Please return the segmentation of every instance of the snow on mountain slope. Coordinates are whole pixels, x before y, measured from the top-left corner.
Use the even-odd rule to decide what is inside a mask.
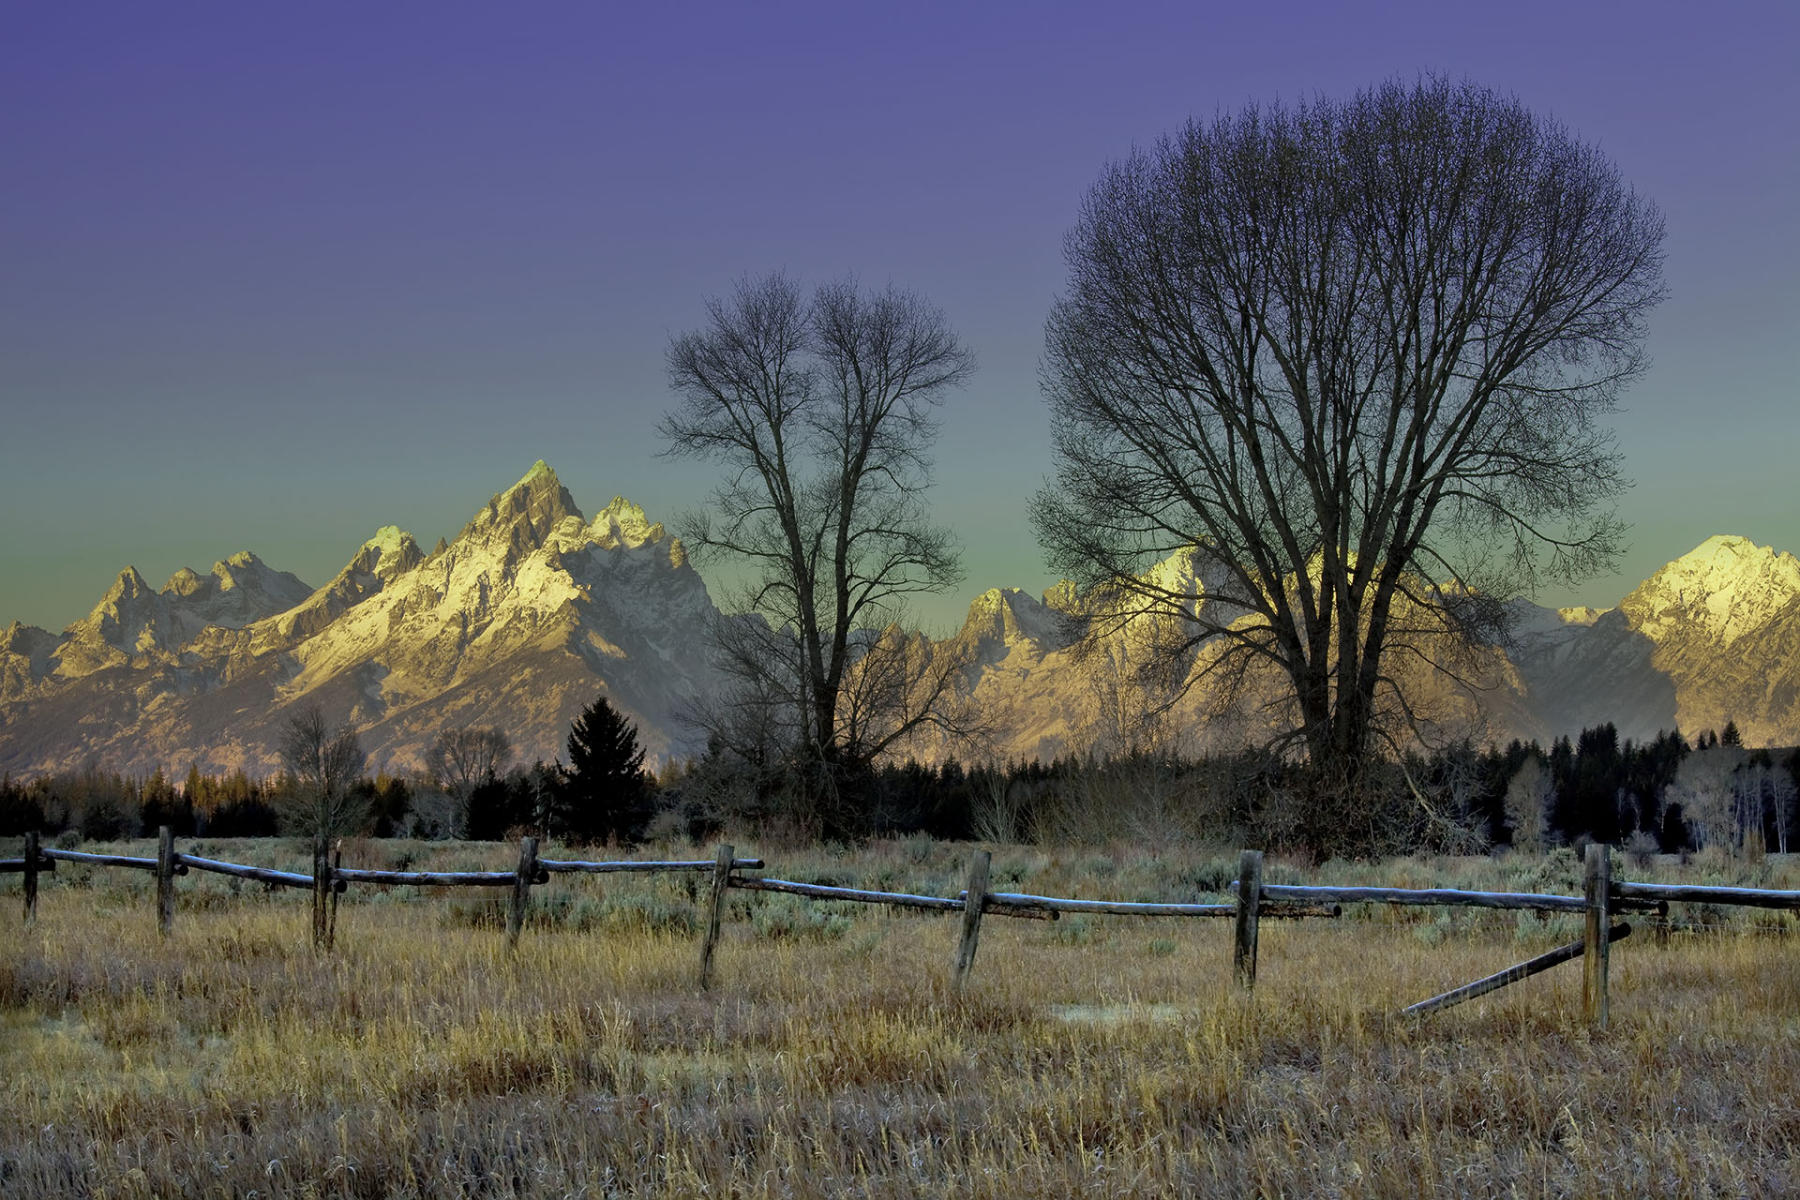
[[[1515,658],[1530,687],[1533,705],[1550,731],[1564,734],[1612,720],[1624,736],[1642,739],[1675,727],[1694,734],[1734,719],[1750,744],[1792,744],[1800,739],[1800,560],[1738,536],[1715,536],[1655,572],[1612,609],[1587,620],[1589,609],[1557,614],[1541,609],[1523,623]]]
[[[1736,536],[1713,536],[1692,551],[1661,568],[1623,600],[1620,606],[1633,628],[1659,644],[1698,637],[1723,648],[1765,628],[1800,596],[1800,560]]]
[[[513,736],[521,760],[556,758],[575,714],[604,690],[640,727],[640,738],[654,759],[691,749],[691,737],[676,715],[712,678],[704,630],[717,613],[679,543],[627,501],[617,498],[588,523],[549,467],[541,462],[472,517],[455,539],[426,557],[409,534],[389,525],[363,544],[333,581],[310,593],[291,576],[255,575],[248,555],[229,560],[210,582],[188,571],[154,594],[128,569],[91,615],[46,650],[44,633],[17,626],[0,643],[0,723],[0,768],[23,771],[69,766],[95,755],[126,770],[194,761],[208,768],[271,769],[279,726],[299,706],[314,704],[359,728],[373,765],[416,767],[432,736],[454,725],[497,725]]]
[[[210,577],[183,570],[158,592],[128,567],[91,612],[60,635],[15,623],[0,632],[0,769],[17,773],[76,766],[93,758],[119,770],[271,768],[281,722],[311,703],[357,726],[374,765],[410,769],[439,730],[462,725],[499,726],[515,740],[521,761],[559,756],[571,720],[602,691],[635,721],[653,760],[694,752],[698,738],[679,714],[718,685],[705,634],[719,614],[678,540],[621,497],[586,519],[551,470],[540,462],[428,555],[403,531],[387,525],[356,550],[337,577],[316,591],[242,553],[216,565]],[[1477,687],[1461,688],[1413,662],[1391,662],[1445,736],[1502,741],[1514,736],[1546,739],[1609,720],[1635,739],[1678,726],[1691,734],[1735,720],[1751,745],[1800,743],[1800,561],[1739,538],[1714,537],[1657,572],[1612,609],[1549,610],[1517,600],[1512,643],[1471,649],[1459,667]],[[1135,670],[1168,618],[1130,620],[1092,651],[1076,643],[1094,614],[1066,581],[1037,599],[1014,588],[993,588],[974,599],[960,632],[922,653],[955,655],[963,700],[986,726],[979,744],[916,744],[906,749],[923,757],[1052,757],[1152,744],[1197,749],[1238,745],[1281,720],[1282,682],[1266,671],[1246,677],[1242,703],[1229,712],[1215,705],[1217,646],[1189,650],[1177,681],[1145,682]],[[1189,552],[1159,563],[1149,577],[1191,612],[1223,602],[1226,574]]]
[[[176,573],[160,591],[152,589],[134,567],[126,567],[89,615],[69,626],[53,654],[55,672],[64,678],[73,678],[105,668],[126,665],[139,656],[173,656],[209,628],[238,629],[300,602],[311,590],[291,573],[274,571],[247,550],[215,564],[207,577],[185,567]]]

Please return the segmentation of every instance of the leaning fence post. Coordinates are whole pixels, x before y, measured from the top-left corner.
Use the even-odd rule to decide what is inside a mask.
[[[1241,851],[1238,871],[1234,952],[1234,968],[1237,981],[1243,988],[1250,989],[1255,985],[1258,938],[1258,922],[1261,900],[1263,852],[1248,849]]]
[[[158,921],[160,933],[165,937],[171,932],[174,910],[174,878],[175,858],[171,826],[159,826],[156,876]]]
[[[991,857],[988,850],[978,850],[972,857],[964,895],[964,910],[959,941],[953,965],[953,987],[958,993],[962,990],[976,955],[981,919],[987,897]]]
[[[710,989],[712,968],[716,945],[721,935],[722,916],[731,872],[735,857],[734,846],[727,844],[718,846],[711,886],[708,921],[703,942],[699,975],[699,986],[703,991]]]
[[[321,833],[315,836],[313,850],[313,880],[312,929],[313,943],[316,948],[325,948],[328,920],[327,911],[327,900],[332,881],[325,835]]]
[[[29,924],[34,921],[38,884],[39,858],[39,833],[35,830],[28,830],[25,835],[23,883],[24,903],[24,921]]]
[[[534,837],[524,837],[521,843],[521,852],[513,886],[509,910],[507,931],[509,949],[516,946],[522,927],[530,886],[537,872],[538,839]]]
[[[1605,1029],[1608,1023],[1608,1000],[1610,865],[1610,847],[1603,843],[1588,843],[1585,856],[1584,887],[1587,907],[1584,942],[1584,980],[1583,997],[1585,1018],[1594,1028]]]

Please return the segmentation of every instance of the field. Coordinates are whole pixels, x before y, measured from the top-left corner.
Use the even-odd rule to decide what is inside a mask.
[[[181,879],[174,934],[159,941],[147,876],[64,865],[45,881],[35,925],[21,924],[16,875],[0,894],[0,1195],[35,1196],[1044,1196],[1779,1195],[1800,1188],[1800,943],[1790,916],[1682,912],[1665,940],[1643,918],[1612,954],[1612,1027],[1596,1034],[1581,1024],[1579,963],[1417,1023],[1395,1016],[1401,1007],[1579,936],[1576,920],[1465,910],[1351,908],[1339,921],[1263,922],[1258,989],[1248,998],[1231,985],[1229,921],[1102,917],[1036,923],[989,916],[966,994],[947,990],[956,919],[734,891],[712,992],[697,992],[697,878],[559,879],[540,889],[518,951],[508,954],[495,903],[463,897],[353,890],[340,912],[335,953],[311,950],[307,897],[214,877]],[[1234,852],[997,849],[994,887],[1102,899],[1187,900],[1232,878]],[[912,840],[830,851],[747,847],[785,877],[954,895],[969,848]],[[1376,867],[1271,865],[1268,879],[1580,891],[1573,854],[1534,860],[1401,860]],[[507,846],[351,845],[345,865],[507,869],[517,854]],[[1790,864],[1630,867],[1620,877],[1798,886]],[[304,869],[304,853],[287,843],[204,843],[204,854]],[[710,857],[710,848],[659,848],[649,853]]]

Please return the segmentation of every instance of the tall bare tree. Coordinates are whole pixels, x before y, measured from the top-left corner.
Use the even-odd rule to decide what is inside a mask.
[[[307,834],[331,838],[359,831],[367,823],[369,806],[366,798],[358,795],[353,786],[360,779],[366,759],[357,734],[348,724],[332,727],[318,705],[308,705],[283,723],[277,748],[287,770],[292,777],[296,788],[283,814],[288,824]]]
[[[1055,433],[1056,481],[1035,499],[1034,518],[1053,565],[1117,600],[1118,620],[1165,613],[1186,631],[1170,658],[1227,677],[1257,663],[1284,682],[1284,745],[1306,753],[1318,788],[1304,835],[1330,843],[1372,751],[1404,741],[1411,711],[1398,666],[1409,656],[1446,669],[1445,649],[1500,622],[1498,599],[1594,571],[1617,555],[1622,529],[1609,503],[1624,485],[1613,438],[1598,421],[1641,368],[1645,317],[1661,297],[1661,217],[1597,151],[1511,98],[1470,85],[1427,79],[1299,105],[1255,108],[1197,123],[1105,169],[1065,243],[1070,285],[1050,315],[1043,375]],[[1221,587],[1207,606],[1159,585],[1145,568],[1180,549],[1201,546]]]
[[[511,761],[514,746],[501,729],[488,727],[463,727],[443,730],[434,738],[425,755],[426,771],[448,801],[447,811],[438,815],[443,831],[461,837],[468,836],[471,799],[478,788],[495,781]]]
[[[942,706],[885,707],[879,720],[866,701],[932,691],[933,660],[899,637],[882,635],[904,616],[908,597],[950,588],[960,576],[951,535],[930,521],[926,502],[936,405],[972,371],[972,360],[937,309],[904,291],[863,292],[852,282],[828,284],[808,294],[784,274],[741,282],[730,299],[709,301],[706,327],[676,338],[667,352],[670,381],[681,402],[661,426],[672,454],[712,460],[725,470],[707,511],[686,521],[686,539],[702,555],[722,556],[746,567],[748,582],[721,628],[722,655],[740,687],[712,713],[716,734],[748,726],[765,745],[771,734],[789,757],[806,805],[816,812],[838,803],[842,784],[897,738],[935,718]]]

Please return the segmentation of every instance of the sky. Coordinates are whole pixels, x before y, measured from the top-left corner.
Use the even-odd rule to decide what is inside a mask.
[[[1536,599],[1608,606],[1659,566],[1719,532],[1800,553],[1800,67],[1800,9],[1791,4],[1416,3],[801,4],[145,3],[19,0],[0,19],[0,619],[59,629],[85,614],[128,562],[155,584],[245,549],[319,586],[381,525],[400,524],[428,548],[544,458],[589,514],[620,493],[667,522],[704,499],[713,469],[663,458],[656,425],[671,401],[663,353],[739,278],[780,269],[811,283],[845,277],[917,291],[943,310],[980,365],[943,407],[932,502],[962,543],[965,584],[916,612],[932,632],[953,630],[974,595],[993,585],[1040,591],[1052,583],[1025,513],[1053,466],[1038,372],[1045,318],[1065,279],[1061,240],[1104,165],[1197,117],[1436,72],[1508,92],[1600,148],[1665,214],[1668,298],[1651,319],[1650,367],[1613,421],[1635,488],[1620,501],[1632,545],[1615,572]]]

